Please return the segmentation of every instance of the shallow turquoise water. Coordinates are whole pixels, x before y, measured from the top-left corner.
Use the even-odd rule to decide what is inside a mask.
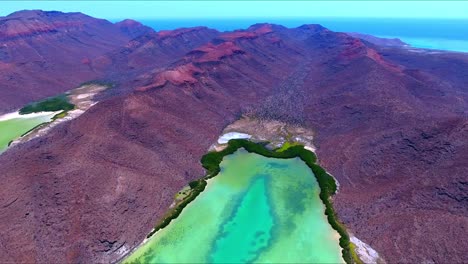
[[[53,116],[57,113],[51,112],[50,113],[25,115],[21,117],[13,118],[4,120],[0,120],[0,154],[7,149],[9,142],[18,138],[23,134],[27,132],[31,129],[40,124],[51,121]]]
[[[338,241],[338,235],[328,223],[324,213],[325,208],[319,197],[320,190],[317,181],[309,168],[299,159],[272,159],[241,150],[224,158],[221,164],[221,173],[210,181],[207,187],[170,225],[156,233],[151,239],[128,258],[125,262],[158,263],[307,263],[342,263],[341,250]]]
[[[468,40],[458,39],[431,38],[412,37],[408,37],[404,36],[405,37],[399,37],[401,40],[415,48],[433,49],[438,50],[447,50],[463,52],[468,52]],[[395,36],[380,36],[387,38],[395,38]]]
[[[266,185],[265,176],[255,180],[249,188],[242,200],[237,210],[227,223],[222,226],[218,240],[216,241],[210,258],[210,262],[218,263],[223,262],[248,262],[254,260],[261,249],[267,247],[267,243],[270,239],[273,225],[273,217],[266,192]],[[249,219],[254,220],[256,221],[249,221]]]

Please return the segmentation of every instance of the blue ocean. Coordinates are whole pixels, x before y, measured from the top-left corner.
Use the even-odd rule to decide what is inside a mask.
[[[139,20],[144,24],[158,30],[176,29],[182,27],[205,26],[222,31],[226,31],[245,28],[253,24],[266,22],[280,24],[289,27],[296,27],[305,24],[320,24],[334,31],[345,32],[358,32],[383,37],[398,38],[410,45],[417,48],[421,48],[464,52],[468,52],[468,20],[406,19],[371,19],[339,18],[319,18],[315,19],[311,18],[279,19],[252,18],[250,19],[226,19],[206,20],[202,19],[182,20]]]

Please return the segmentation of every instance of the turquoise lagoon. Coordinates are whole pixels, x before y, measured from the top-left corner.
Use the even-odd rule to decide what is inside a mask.
[[[220,165],[222,171],[208,182],[207,188],[166,227],[159,231],[124,261],[126,263],[332,263],[343,263],[338,233],[330,226],[324,213],[325,207],[319,197],[320,189],[316,179],[309,167],[300,158],[286,159],[269,158],[240,149],[233,154],[225,157]]]
[[[43,123],[51,121],[53,117],[58,113],[54,112],[42,112],[40,113],[35,113],[23,115],[19,115],[18,113],[13,113],[1,116],[0,117],[0,154],[7,149],[9,142],[18,138],[35,127]]]

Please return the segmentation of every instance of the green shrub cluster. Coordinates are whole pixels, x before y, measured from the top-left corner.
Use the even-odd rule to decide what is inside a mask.
[[[189,183],[189,187],[192,189],[194,189],[199,185],[200,181],[193,181]]]
[[[62,110],[67,111],[74,109],[74,105],[70,103],[65,95],[59,95],[59,96],[48,98],[42,101],[37,102],[29,104],[22,108],[19,112],[21,114],[28,114],[38,112],[43,112],[45,111],[50,112]]]
[[[81,83],[78,87],[84,86],[87,85],[93,85],[108,86],[106,87],[111,88],[115,86],[116,85],[112,82],[104,80],[91,80],[93,81],[89,81]]]
[[[201,180],[191,182],[190,188],[191,186],[192,190],[192,191],[189,196],[185,199],[173,209],[168,216],[163,219],[163,221],[158,224],[147,236],[147,238],[149,238],[155,233],[159,230],[167,226],[171,221],[179,216],[183,209],[200,194],[205,188],[207,184],[206,180],[202,179],[199,179]]]

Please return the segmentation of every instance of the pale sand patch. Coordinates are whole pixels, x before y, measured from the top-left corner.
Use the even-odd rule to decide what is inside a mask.
[[[80,94],[76,96],[76,99],[82,99],[91,97],[95,95],[95,93],[88,93],[84,94]]]
[[[229,132],[224,134],[217,140],[218,144],[227,144],[229,140],[234,139],[250,139],[252,136],[248,134],[244,133],[236,132]]]
[[[378,264],[385,263],[385,262],[379,255],[376,251],[367,244],[360,240],[354,236],[350,235],[350,241],[354,244],[356,245],[356,253],[363,262],[367,264],[380,263]]]
[[[54,115],[59,113],[62,111],[52,112],[40,112],[27,114],[23,115],[19,114],[19,111],[16,111],[16,112],[5,114],[1,116],[0,117],[0,121],[4,121],[14,119],[25,119],[38,117],[42,117],[50,115]]]
[[[304,149],[308,150],[314,153],[316,152],[316,148],[313,146],[306,145],[305,147],[304,145]]]
[[[312,144],[314,131],[299,126],[287,124],[279,121],[273,121],[259,120],[248,116],[244,116],[228,126],[224,129],[223,134],[231,132],[242,133],[252,135],[249,139],[255,142],[258,141],[267,141],[271,143],[267,146],[271,149],[281,147],[286,142],[296,142],[305,146],[307,146],[315,150],[313,143]]]
[[[117,251],[114,252],[118,255],[122,255],[121,256],[126,254],[131,250],[125,245],[121,246]]]
[[[215,151],[218,152],[222,151],[223,150],[227,147],[227,144],[223,144],[225,145],[216,145],[214,148]]]

